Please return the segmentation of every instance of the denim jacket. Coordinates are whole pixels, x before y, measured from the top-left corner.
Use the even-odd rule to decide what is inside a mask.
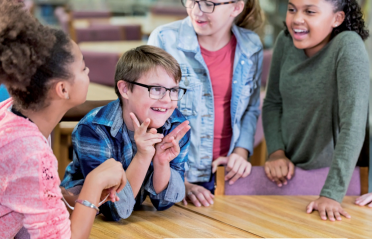
[[[162,48],[169,53],[177,60],[181,67],[182,75],[180,86],[188,89],[186,94],[181,101],[178,102],[178,108],[189,121],[191,128],[191,141],[188,158],[189,162],[186,177],[189,182],[204,182],[209,181],[211,174],[211,169],[213,150],[214,119],[219,116],[214,116],[214,106],[213,91],[209,72],[205,62],[202,56],[196,33],[193,28],[190,18],[185,19],[161,26],[154,30],[150,36],[148,44]],[[260,113],[259,108],[260,83],[262,67],[263,48],[258,35],[251,31],[232,25],[232,32],[235,36],[237,40],[237,45],[235,54],[232,85],[231,114],[232,138],[228,155],[231,154],[235,147],[241,147],[247,149],[252,154],[253,150],[254,136],[258,117]]]

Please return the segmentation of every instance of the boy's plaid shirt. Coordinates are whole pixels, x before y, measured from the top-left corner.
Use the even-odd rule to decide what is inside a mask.
[[[85,177],[95,168],[109,158],[113,158],[122,163],[124,170],[126,170],[131,162],[137,150],[136,145],[131,143],[127,128],[122,117],[122,109],[119,99],[103,107],[98,108],[93,110],[81,120],[72,133],[73,153],[73,162],[68,165],[61,186],[70,189],[74,187],[83,185]],[[139,206],[145,199],[148,194],[156,210],[164,210],[170,207],[175,203],[181,201],[185,195],[184,176],[188,150],[189,145],[190,131],[179,141],[180,149],[180,153],[175,159],[170,162],[171,171],[171,175],[167,189],[158,194],[154,190],[152,177],[154,169],[152,163],[149,168],[141,188],[135,199],[130,184],[128,180],[124,189],[118,193],[120,200],[114,203],[108,201],[100,207],[100,211],[109,219],[117,221],[130,216],[135,206]],[[168,134],[181,123],[185,121],[185,117],[180,113],[178,109],[175,109],[172,115],[158,131],[159,133]]]

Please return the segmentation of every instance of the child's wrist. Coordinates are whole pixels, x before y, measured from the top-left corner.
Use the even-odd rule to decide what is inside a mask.
[[[169,162],[165,160],[160,160],[155,156],[153,159],[153,163],[154,167],[164,167],[169,166]]]

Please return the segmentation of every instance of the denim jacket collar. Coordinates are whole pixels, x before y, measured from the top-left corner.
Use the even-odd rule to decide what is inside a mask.
[[[190,17],[188,17],[183,20],[179,29],[179,38],[178,36],[179,41],[177,45],[178,49],[179,49],[185,52],[192,52],[196,53],[201,50],[198,42],[196,33],[192,25]],[[254,41],[250,40],[248,34],[242,34],[242,31],[248,31],[250,30],[240,28],[233,23],[232,31],[237,40],[237,45],[242,53],[248,57],[249,57],[260,50],[262,46],[254,44]]]

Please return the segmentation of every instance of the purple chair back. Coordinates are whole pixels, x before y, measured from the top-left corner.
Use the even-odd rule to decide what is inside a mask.
[[[263,64],[262,69],[261,84],[264,88],[267,84],[271,63],[273,51],[271,50],[264,50],[263,55]]]
[[[79,44],[79,42],[88,41],[119,41],[124,40],[123,32],[121,27],[119,26],[107,25],[95,25],[87,28],[77,28],[76,31],[76,39]]]
[[[155,15],[169,15],[174,16],[187,17],[187,13],[185,8],[183,7],[179,7],[165,6],[159,5],[157,6],[153,6],[151,9],[151,13]]]
[[[237,180],[233,185],[229,185],[227,180],[225,184],[225,195],[319,195],[328,175],[329,168],[324,168],[312,170],[304,170],[296,167],[294,176],[286,185],[279,187],[268,179],[262,166],[254,166],[249,176]],[[346,195],[353,196],[360,195],[361,191],[360,168],[356,167],[353,173]]]
[[[111,12],[107,11],[74,11],[73,10],[72,15],[74,19],[91,18],[107,18],[111,17]]]
[[[125,40],[141,40],[142,38],[142,34],[141,25],[137,24],[139,25],[125,25],[121,27],[123,27],[124,35]]]
[[[91,83],[92,82],[109,86],[114,86],[115,84],[114,78],[115,76],[116,65],[120,56],[116,53],[94,52],[87,51],[83,51],[84,60],[87,67],[88,67],[90,71],[89,75]]]

